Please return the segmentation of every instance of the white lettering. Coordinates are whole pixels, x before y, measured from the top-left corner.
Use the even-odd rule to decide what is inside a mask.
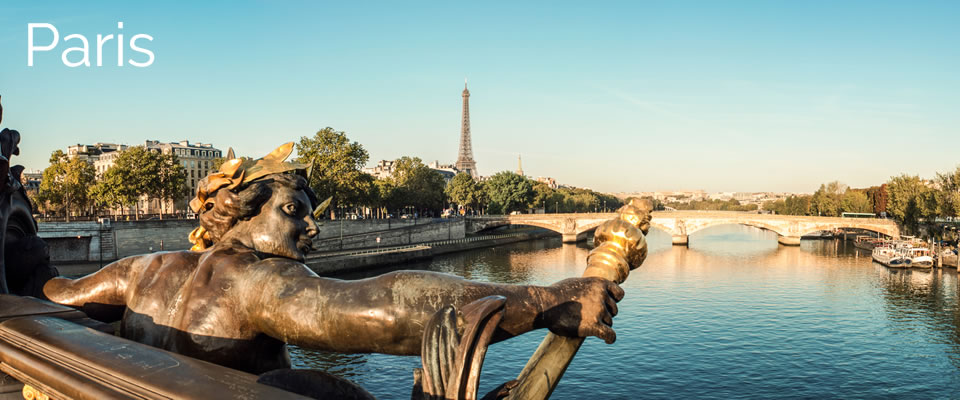
[[[72,68],[82,65],[89,67],[90,66],[89,59],[89,44],[87,40],[84,36],[77,34],[72,34],[64,37],[64,42],[74,39],[79,39],[83,43],[83,47],[72,47],[65,50],[62,54],[62,60],[65,65]],[[83,56],[81,61],[74,63],[69,61],[69,54],[76,51],[83,51]]]
[[[131,50],[147,55],[148,61],[144,63],[140,63],[131,59],[129,61],[130,64],[136,67],[147,67],[153,64],[155,57],[154,53],[151,51],[140,47],[135,44],[136,40],[141,39],[145,39],[149,41],[153,41],[153,37],[149,35],[143,34],[139,34],[132,37],[130,41],[130,46]]]
[[[155,62],[156,56],[154,52],[146,48],[137,45],[138,40],[154,41],[154,37],[147,34],[136,34],[129,41],[129,46],[132,51],[143,55],[143,62],[125,58],[125,48],[128,44],[123,33],[119,32],[115,34],[96,34],[96,67],[103,67],[104,47],[109,47],[108,42],[116,39],[117,57],[117,66],[123,68],[125,61],[136,67],[142,68],[150,66]],[[53,50],[61,43],[59,31],[52,23],[28,23],[28,66],[33,67],[35,53]],[[64,65],[71,68],[82,66],[90,66],[91,51],[90,43],[84,35],[78,34],[71,34],[63,37],[63,43],[73,40],[79,40],[82,46],[67,47],[61,54],[61,59]],[[52,35],[52,41],[46,45],[38,45],[35,41],[35,35],[39,29],[48,29]],[[120,20],[116,26],[121,32],[124,28],[124,23]],[[82,53],[78,61],[77,56],[72,53]]]
[[[122,67],[123,65],[124,51],[123,46],[124,48],[124,38],[123,34],[118,33],[117,38],[117,47],[118,51],[117,56],[117,65]],[[123,29],[123,23],[121,20],[118,24],[118,29]]]
[[[52,24],[46,23],[28,23],[28,66],[33,66],[33,55],[35,51],[49,51],[56,47],[59,41],[59,34],[56,28]],[[50,30],[53,35],[53,40],[49,46],[34,46],[34,28],[45,28]]]
[[[106,42],[113,39],[113,35],[102,36],[102,35],[97,34],[97,67],[102,66],[103,46]]]

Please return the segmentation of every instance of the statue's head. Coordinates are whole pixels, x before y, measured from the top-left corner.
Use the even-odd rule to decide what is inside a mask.
[[[314,209],[318,204],[317,198],[304,176],[307,168],[303,165],[284,161],[292,149],[292,143],[288,143],[262,159],[257,160],[231,159],[225,162],[220,169],[201,180],[198,186],[197,197],[191,201],[191,207],[199,216],[201,226],[190,233],[190,239],[194,244],[193,250],[202,250],[217,242],[227,240],[239,243],[263,254],[301,260],[310,249],[312,239],[317,233],[317,225],[314,216]]]

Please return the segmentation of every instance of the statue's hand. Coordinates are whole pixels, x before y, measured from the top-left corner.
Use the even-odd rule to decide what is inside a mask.
[[[612,318],[618,313],[617,302],[624,297],[624,291],[616,283],[600,278],[571,278],[559,282],[549,287],[547,295],[552,297],[544,300],[543,325],[555,334],[574,337],[596,336],[611,345],[616,339],[616,334],[612,328]]]

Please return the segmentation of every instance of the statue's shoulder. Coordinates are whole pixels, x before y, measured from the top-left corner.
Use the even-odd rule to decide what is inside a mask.
[[[196,266],[198,260],[200,256],[198,253],[189,251],[166,251],[130,256],[128,256],[113,263],[137,269],[150,268],[161,268],[173,266]]]
[[[271,257],[256,262],[252,267],[260,272],[264,272],[286,276],[310,276],[314,277],[318,276],[303,263],[299,261],[291,259],[278,257]]]

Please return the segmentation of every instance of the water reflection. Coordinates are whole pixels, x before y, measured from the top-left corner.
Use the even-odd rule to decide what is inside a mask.
[[[614,326],[618,333],[618,342],[610,347],[597,340],[588,340],[567,372],[553,398],[656,398],[749,397],[772,398],[823,397],[949,397],[960,384],[960,321],[956,270],[930,271],[888,269],[872,262],[869,254],[841,241],[805,241],[798,247],[778,246],[775,234],[743,226],[719,226],[691,235],[689,248],[671,246],[669,236],[654,229],[648,237],[651,250],[646,263],[623,284],[627,293]],[[516,244],[438,257],[432,261],[403,267],[449,272],[472,279],[511,283],[546,284],[581,274],[589,248],[584,245],[563,245],[558,238]],[[408,398],[412,369],[418,365],[418,358],[377,355],[334,355],[294,349],[292,353],[298,367],[324,368],[357,381],[380,398]],[[535,333],[492,346],[483,372],[482,390],[514,377],[543,336]]]

